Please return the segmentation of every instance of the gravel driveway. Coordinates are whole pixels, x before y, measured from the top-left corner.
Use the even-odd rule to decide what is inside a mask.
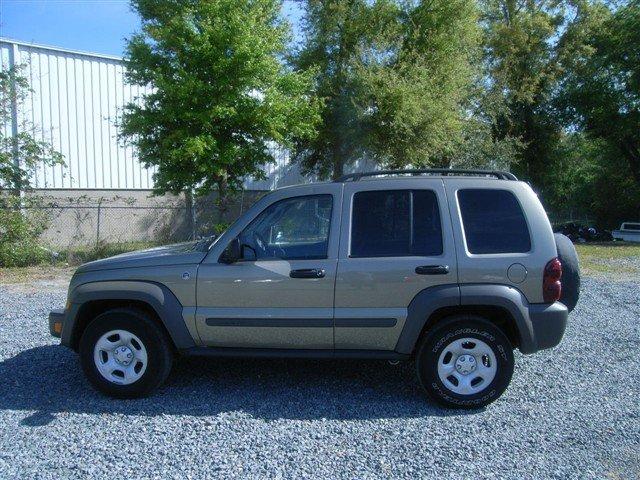
[[[83,378],[76,354],[57,345],[47,332],[47,311],[64,304],[64,290],[36,291],[0,286],[0,478],[195,478],[204,477],[296,478],[307,477],[340,478],[640,478],[640,283],[587,280],[564,341],[558,348],[527,357],[517,354],[515,376],[505,396],[484,410],[465,412],[442,409],[422,396],[410,364],[395,366],[373,361],[186,360],[178,362],[167,384],[154,396],[145,400],[113,401],[94,392]]]

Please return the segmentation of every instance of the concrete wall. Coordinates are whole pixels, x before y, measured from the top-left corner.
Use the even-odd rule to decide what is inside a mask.
[[[166,195],[159,197],[153,196],[149,190],[126,191],[108,190],[86,190],[60,189],[56,190],[35,190],[25,194],[26,213],[39,216],[46,215],[49,226],[42,236],[43,244],[60,249],[95,245],[100,242],[105,243],[146,242],[167,243],[191,239],[193,232],[198,236],[213,234],[217,224],[230,224],[266,192],[260,191],[247,191],[233,195],[224,216],[217,207],[215,195],[195,200],[195,227],[192,226],[192,215],[190,207],[183,196]]]

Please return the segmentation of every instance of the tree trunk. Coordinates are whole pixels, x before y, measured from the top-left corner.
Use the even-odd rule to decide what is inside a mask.
[[[228,184],[226,177],[222,177],[217,181],[218,191],[218,197],[216,202],[218,210],[218,223],[225,223],[226,215],[229,209],[229,202],[230,198]]]
[[[339,145],[334,144],[332,155],[332,166],[333,164],[332,173],[332,179],[336,180],[341,177],[344,173],[344,158],[341,153],[341,149]]]
[[[191,240],[195,240],[197,236],[195,205],[193,191],[190,189],[185,191],[186,222],[186,229]]]

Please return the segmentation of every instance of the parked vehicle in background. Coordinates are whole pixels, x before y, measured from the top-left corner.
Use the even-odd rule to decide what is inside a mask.
[[[350,174],[337,181],[281,188],[262,198],[217,239],[130,253],[81,265],[71,280],[66,309],[50,313],[50,331],[79,353],[84,372],[97,389],[119,398],[147,395],[166,380],[175,355],[346,358],[415,360],[418,379],[428,395],[447,406],[468,408],[486,405],[499,397],[510,383],[514,365],[513,349],[529,354],[557,345],[563,337],[568,316],[578,300],[580,279],[576,251],[567,237],[554,234],[543,207],[531,188],[507,172],[454,170],[412,170]]]
[[[619,230],[614,230],[612,233],[614,240],[621,240],[631,242],[640,242],[640,222],[623,222]]]
[[[581,225],[573,222],[571,222],[561,225],[553,230],[566,236],[574,243],[599,242],[612,241],[613,237],[610,231],[599,229],[594,226]]]

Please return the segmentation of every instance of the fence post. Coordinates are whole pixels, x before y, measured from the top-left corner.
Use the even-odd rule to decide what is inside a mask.
[[[197,208],[195,196],[193,192],[193,190],[191,194],[192,199],[191,210],[192,233],[192,239],[195,241],[198,235],[197,214]]]
[[[245,190],[243,185],[241,196],[240,214],[240,217],[243,213],[244,200]]]
[[[101,205],[103,200],[103,196],[98,200],[97,213],[97,220],[96,241],[96,247],[100,246],[99,245],[100,235],[100,229],[101,209]]]

